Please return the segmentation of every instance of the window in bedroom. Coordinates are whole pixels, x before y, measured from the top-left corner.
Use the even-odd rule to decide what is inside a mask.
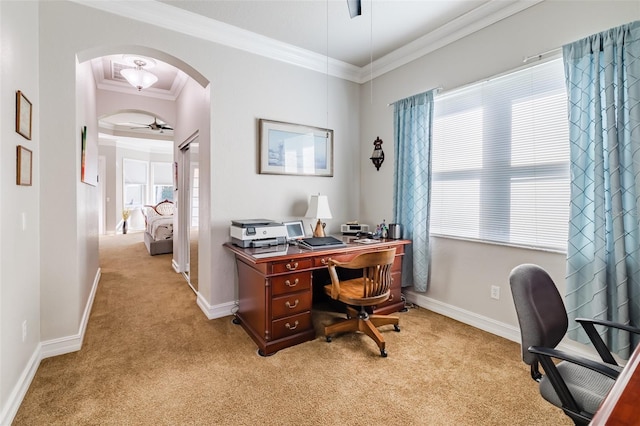
[[[566,93],[562,60],[555,60],[442,95],[435,98],[433,129],[431,215],[431,230],[432,234],[557,250],[566,250],[569,204],[569,152]]]
[[[144,161],[129,159],[123,159],[123,173],[124,195],[124,207],[131,209],[146,205],[148,181],[148,163]]]
[[[172,170],[173,170],[172,163],[166,162],[151,162],[151,169],[152,173],[151,180],[153,183],[153,193],[151,199],[153,205],[165,200],[173,201],[173,194],[174,194]]]

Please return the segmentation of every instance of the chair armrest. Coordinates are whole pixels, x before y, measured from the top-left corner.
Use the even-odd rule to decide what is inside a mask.
[[[615,380],[617,379],[619,372],[608,366],[577,355],[570,354],[559,350],[545,347],[536,346],[528,347],[528,351],[534,354],[542,366],[547,377],[554,389],[561,402],[565,413],[569,410],[577,415],[581,411],[566,384],[563,377],[560,374],[552,358],[560,359],[589,369]],[[591,420],[590,417],[585,414],[582,419],[587,422]]]
[[[622,330],[632,333],[640,335],[640,328],[638,328],[620,323],[615,322],[606,320],[593,319],[587,318],[576,318],[576,321],[583,325],[583,327],[585,323],[591,323],[597,325],[601,325]]]
[[[627,325],[606,320],[593,319],[587,318],[576,318],[576,322],[580,323],[603,361],[609,364],[616,365],[617,367],[618,364],[613,357],[610,351],[595,328],[595,325],[600,325],[621,330],[640,335],[640,329]]]
[[[620,372],[606,364],[600,363],[581,356],[550,348],[537,346],[528,347],[528,351],[535,354],[540,358],[544,357],[548,358],[554,358],[566,361],[571,363],[576,364],[594,371],[616,380]],[[544,363],[540,360],[543,367],[547,373]]]

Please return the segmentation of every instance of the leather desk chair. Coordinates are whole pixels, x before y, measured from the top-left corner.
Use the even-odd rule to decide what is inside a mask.
[[[640,329],[608,321],[579,318],[575,320],[582,325],[602,360],[597,362],[555,349],[567,332],[568,326],[567,312],[556,286],[546,271],[537,265],[524,264],[518,266],[511,271],[509,281],[521,331],[521,344],[523,361],[531,367],[531,377],[539,383],[539,389],[543,398],[564,411],[577,424],[588,424],[613,385],[622,368],[617,364],[611,353],[595,329],[594,324],[616,328],[634,333],[640,333]],[[545,375],[539,372],[539,364],[542,365]]]
[[[360,331],[372,338],[378,346],[382,357],[387,357],[384,338],[377,328],[384,325],[394,325],[394,329],[399,332],[399,318],[395,316],[368,314],[365,308],[379,304],[389,299],[391,283],[391,269],[394,261],[396,248],[360,254],[347,263],[329,259],[328,268],[332,283],[324,287],[326,293],[333,299],[341,301],[347,305],[347,318],[338,322],[325,327],[325,334],[327,342],[331,342],[331,335],[338,333]],[[340,281],[338,268],[357,269],[362,269],[364,276],[358,278]],[[354,307],[360,308],[357,311]]]

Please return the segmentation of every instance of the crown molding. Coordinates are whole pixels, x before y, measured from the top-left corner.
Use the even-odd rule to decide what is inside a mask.
[[[363,83],[380,76],[465,37],[480,30],[544,1],[545,0],[516,0],[510,1],[496,0],[491,1],[421,37],[373,62],[373,72],[369,65],[362,67],[362,72],[360,82]]]
[[[153,0],[141,1],[113,1],[69,0],[75,3],[184,34],[280,61],[335,77],[361,84],[389,72],[414,60],[521,11],[537,4],[545,0],[492,0],[420,38],[363,67],[359,67],[275,40],[249,31]]]

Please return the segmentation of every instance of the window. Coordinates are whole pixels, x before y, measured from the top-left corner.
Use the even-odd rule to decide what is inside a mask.
[[[146,194],[148,183],[148,175],[147,162],[143,161],[128,159],[123,159],[124,191],[124,206],[130,209],[143,206],[146,202]]]
[[[436,97],[434,105],[432,161],[431,232],[436,234],[525,246],[566,250],[570,191],[569,176],[569,145],[566,92],[562,60],[555,60]]]
[[[173,201],[173,195],[174,191],[173,187],[172,164],[167,162],[155,162],[151,164],[153,186],[152,203],[155,204],[165,200]]]

